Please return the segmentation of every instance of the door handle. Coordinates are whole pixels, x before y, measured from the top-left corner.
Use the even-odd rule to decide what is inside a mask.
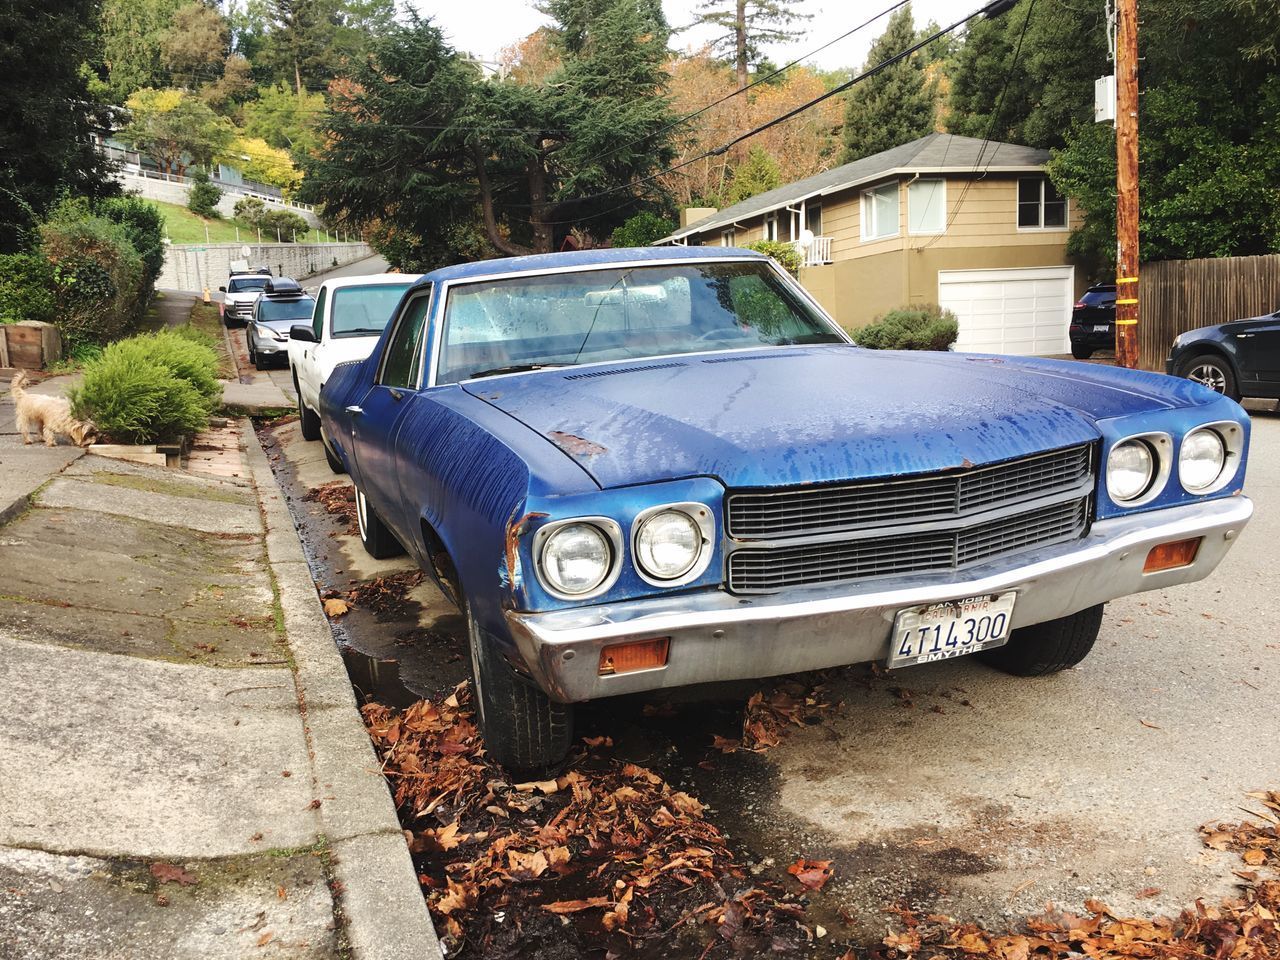
[[[351,405],[346,407],[345,408],[345,412],[353,416],[363,414],[363,408],[358,405]]]

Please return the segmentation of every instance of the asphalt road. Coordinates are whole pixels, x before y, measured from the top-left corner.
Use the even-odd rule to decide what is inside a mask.
[[[885,931],[884,906],[895,902],[964,919],[1002,925],[1052,903],[1077,910],[1088,896],[1134,915],[1176,912],[1203,896],[1209,901],[1232,892],[1233,855],[1205,850],[1196,833],[1204,821],[1239,818],[1246,791],[1280,787],[1280,637],[1273,625],[1280,538],[1280,415],[1256,411],[1247,493],[1256,501],[1256,517],[1217,572],[1202,583],[1122,599],[1109,605],[1100,640],[1091,656],[1077,668],[1047,679],[1014,679],[964,659],[875,676],[859,666],[801,680],[825,683],[824,697],[839,706],[765,754],[720,755],[711,749],[712,733],[734,737],[744,699],[758,684],[725,686],[682,694],[673,720],[646,716],[644,697],[605,700],[580,711],[580,734],[610,733],[621,755],[651,766],[700,797],[756,869],[776,871],[799,856],[835,861],[835,877],[814,900],[809,915],[837,935],[877,941]],[[466,673],[458,617],[432,587],[414,590],[408,619],[377,619],[358,610],[342,621],[358,688],[384,698],[442,695]],[[315,505],[298,502],[305,490],[332,479],[318,444],[301,442],[295,424],[276,428],[278,476],[292,497],[318,580],[334,588],[405,568],[404,561],[374,562]]]

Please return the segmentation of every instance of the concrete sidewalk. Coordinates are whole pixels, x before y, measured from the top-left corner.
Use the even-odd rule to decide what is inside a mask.
[[[13,436],[0,436],[0,506],[12,505],[0,535],[0,958],[16,958],[439,957],[439,951],[394,811],[287,512],[261,449],[246,424],[244,446],[253,480],[214,479],[83,455],[76,448],[24,448]],[[9,466],[25,463],[20,480]]]

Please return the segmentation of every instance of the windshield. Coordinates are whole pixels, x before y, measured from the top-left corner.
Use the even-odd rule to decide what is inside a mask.
[[[1081,298],[1080,303],[1089,306],[1096,306],[1111,305],[1115,302],[1117,295],[1114,288],[1110,289],[1088,290]]]
[[[264,322],[271,322],[291,320],[311,320],[314,300],[309,297],[288,300],[271,300],[263,298],[258,301],[258,309],[257,320]]]
[[[490,373],[555,365],[568,365],[706,351],[723,351],[756,346],[843,342],[841,335],[763,261],[700,264],[669,264],[620,269],[590,270],[482,282],[451,288],[445,312],[443,337],[436,383],[450,383]]]
[[[232,277],[227,284],[227,293],[241,293],[253,291],[260,291],[264,289],[269,278],[265,276]]]
[[[331,336],[336,337],[370,335],[380,334],[411,282],[407,281],[403,283],[342,287],[335,290],[331,315]]]

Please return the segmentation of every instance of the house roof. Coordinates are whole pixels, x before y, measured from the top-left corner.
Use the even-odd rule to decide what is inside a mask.
[[[895,174],[908,173],[973,173],[980,165],[983,172],[1022,172],[1042,169],[1049,159],[1049,151],[1020,145],[947,134],[933,133],[913,141],[754,196],[683,228],[657,242],[666,243],[733,224],[810,198],[840,191]]]

